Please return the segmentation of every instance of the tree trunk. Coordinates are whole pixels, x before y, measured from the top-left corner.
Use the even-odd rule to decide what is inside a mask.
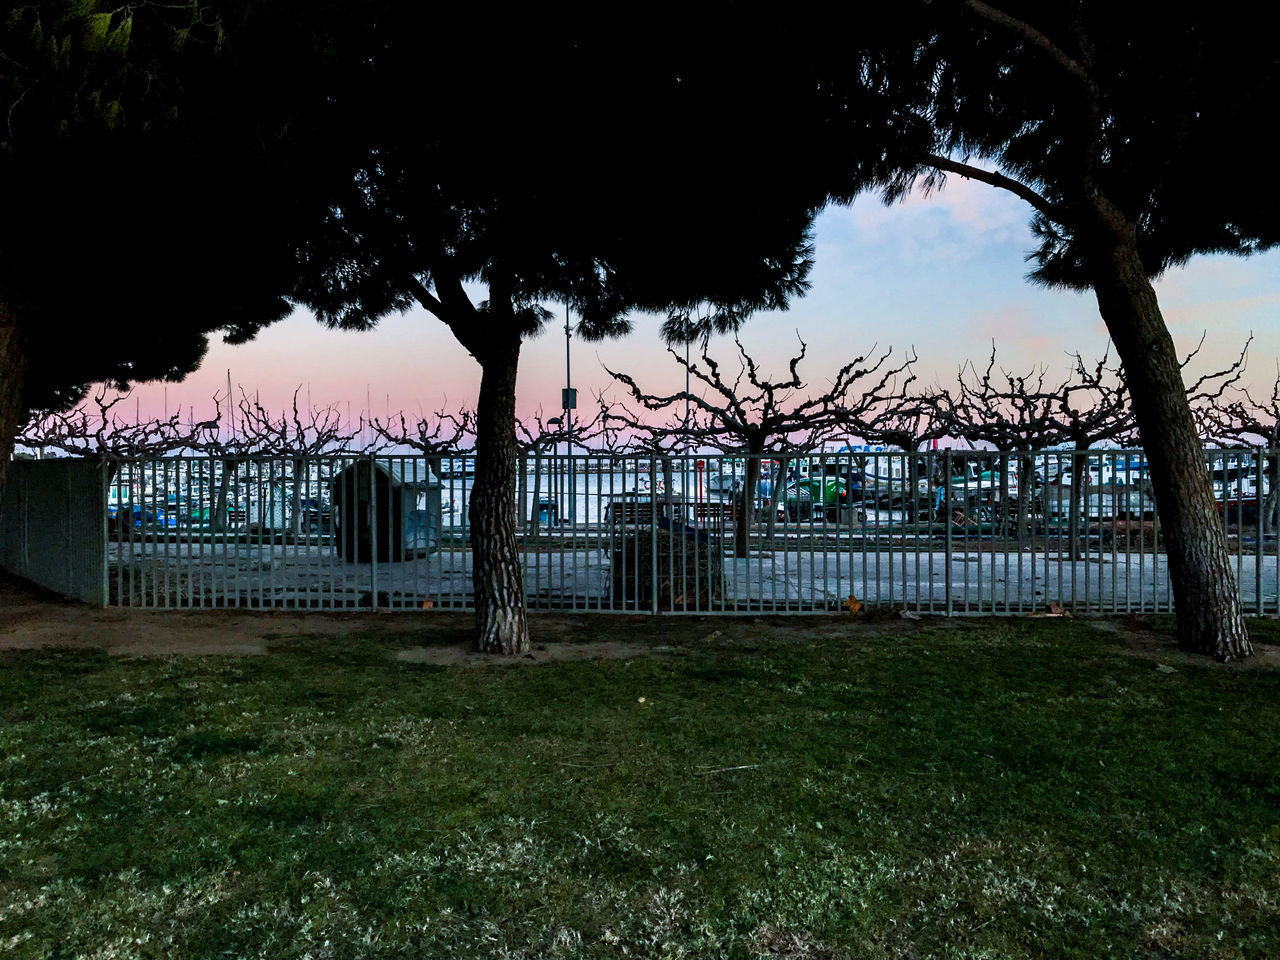
[[[771,493],[769,499],[770,503],[766,523],[767,549],[772,553],[775,549],[775,540],[780,507],[785,508],[786,476],[787,459],[772,461],[770,483]]]
[[[23,392],[27,363],[27,355],[20,328],[16,316],[0,301],[0,497],[3,496],[5,476],[13,451],[15,438],[21,425],[19,421],[23,408]]]
[[[1082,512],[1082,498],[1087,495],[1089,485],[1088,460],[1087,449],[1077,444],[1071,459],[1071,482],[1068,531],[1069,535],[1068,557],[1073,561],[1081,560],[1087,551],[1081,549],[1080,539]]]
[[[476,647],[479,652],[512,655],[527,653],[530,649],[520,555],[517,548],[515,503],[518,448],[515,432],[516,383],[521,343],[518,333],[508,333],[482,353],[482,377],[477,407],[476,462],[470,508],[474,590],[477,632]]]
[[[541,485],[543,458],[541,447],[536,447],[535,451],[533,493],[533,505],[529,520],[529,528],[535,537],[540,535],[542,490]]]
[[[755,450],[749,445],[744,483],[742,504],[736,519],[735,536],[735,557],[744,558],[748,556],[749,536],[754,516],[756,494],[759,482],[761,460]]]
[[[1265,470],[1258,480],[1260,531],[1263,535],[1272,535],[1276,532],[1278,515],[1280,511],[1280,481],[1280,454],[1267,453],[1265,461]],[[1264,497],[1263,493],[1264,477],[1267,489]]]
[[[1158,300],[1139,258],[1133,229],[1112,208],[1099,209],[1100,231],[1091,244],[1090,263],[1100,313],[1115,343],[1123,365],[1151,475],[1154,496],[1164,530],[1168,569],[1177,615],[1179,647],[1228,661],[1252,655],[1223,525],[1216,509],[1208,471],[1185,391],[1175,347],[1159,309]]]
[[[306,468],[305,461],[295,458],[292,462],[292,477],[290,503],[290,532],[296,537],[302,533],[302,490]]]
[[[231,477],[236,468],[236,461],[224,459],[221,462],[221,472],[218,489],[212,503],[212,512],[210,518],[210,529],[214,532],[227,532],[230,528],[230,506],[228,502]]]
[[[1016,536],[1020,544],[1024,544],[1029,537],[1030,531],[1034,529],[1032,525],[1032,503],[1031,493],[1034,471],[1034,457],[1024,456],[1019,458],[1018,465],[1018,486]]]

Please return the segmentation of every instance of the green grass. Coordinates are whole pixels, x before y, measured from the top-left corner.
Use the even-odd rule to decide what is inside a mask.
[[[672,646],[674,651],[635,659],[495,667],[440,667],[394,660],[403,637],[283,638],[266,658],[119,659],[91,652],[0,654],[0,953],[15,957],[472,957],[1277,958],[1280,946],[1280,674],[1168,659],[1172,674],[1081,622],[1014,620],[854,625],[835,618],[770,622],[595,618],[572,621],[572,639],[621,639]],[[1275,624],[1258,624],[1257,638],[1275,640]]]

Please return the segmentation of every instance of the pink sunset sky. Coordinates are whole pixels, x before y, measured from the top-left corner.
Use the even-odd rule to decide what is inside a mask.
[[[1020,372],[1041,364],[1065,375],[1070,350],[1096,357],[1107,343],[1093,295],[1047,290],[1026,283],[1024,255],[1031,246],[1027,208],[1015,197],[954,177],[942,193],[887,208],[866,197],[852,207],[831,207],[816,222],[816,263],[810,293],[785,313],[757,314],[743,330],[742,339],[765,373],[783,374],[799,333],[810,346],[801,374],[821,385],[844,363],[876,345],[916,350],[921,378],[950,381],[963,360],[985,361],[994,338],[1002,365]],[[389,316],[371,333],[329,331],[301,309],[245,346],[213,342],[201,367],[179,384],[142,384],[135,389],[136,407],[144,418],[191,407],[196,420],[211,417],[213,393],[224,391],[229,368],[233,383],[275,410],[283,409],[299,385],[317,407],[333,403],[359,417],[369,395],[374,416],[474,406],[480,369],[440,322],[421,310]],[[1252,330],[1248,381],[1269,389],[1280,353],[1280,250],[1252,258],[1204,257],[1166,275],[1157,285],[1165,317],[1181,349],[1188,350],[1208,331],[1201,367],[1233,359]],[[600,344],[573,341],[573,376],[581,407],[594,405],[590,396],[610,384],[602,364],[631,374],[652,393],[682,390],[684,375],[659,342],[657,317],[640,316],[630,337]],[[550,416],[558,409],[564,378],[563,306],[548,304],[562,318],[525,346],[518,386],[518,413],[525,418],[541,407]],[[734,350],[731,338],[712,340],[713,356],[731,362]]]

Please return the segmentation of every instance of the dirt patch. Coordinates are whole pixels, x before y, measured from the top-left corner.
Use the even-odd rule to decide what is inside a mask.
[[[765,925],[756,930],[749,945],[753,955],[767,960],[841,960],[845,954],[837,952],[805,931],[781,930]]]
[[[1236,670],[1280,670],[1280,646],[1254,642],[1254,656],[1241,662],[1220,663],[1208,657],[1179,650],[1175,640],[1168,634],[1154,628],[1137,617],[1129,617],[1116,620],[1085,618],[1081,621],[1097,630],[1115,637],[1118,645],[1125,653],[1176,669],[1182,666],[1217,667]]]
[[[648,615],[533,614],[531,626],[535,648],[527,657],[507,658],[483,656],[471,652],[472,614],[441,611],[384,613],[212,610],[208,611],[96,609],[68,600],[0,572],[0,649],[91,649],[124,656],[262,656],[288,638],[337,638],[374,632],[383,637],[403,637],[406,648],[395,655],[405,662],[448,665],[558,662],[668,655],[683,649],[731,649],[750,652],[766,644],[852,634],[866,641],[900,637],[924,629],[948,629],[959,632],[981,629],[984,621],[926,616],[916,621],[889,610],[875,610],[855,617],[831,614],[793,617],[655,617]],[[1078,621],[1114,638],[1118,650],[1168,667],[1217,666],[1226,669],[1280,669],[1280,645],[1255,642],[1255,656],[1240,664],[1216,665],[1211,659],[1179,651],[1170,635],[1135,617],[1111,619],[1082,618]]]
[[[305,635],[339,637],[373,629],[385,634],[423,635],[423,620],[413,615],[400,616],[282,611],[186,611],[99,609],[66,600],[10,576],[0,574],[0,649],[91,649],[124,656],[263,655],[269,642],[283,637]],[[469,618],[445,614],[448,623],[435,624],[437,633],[464,630]]]
[[[475,652],[468,643],[439,647],[413,647],[399,651],[394,655],[397,661],[437,665],[469,666],[511,665],[588,660],[615,660],[654,655],[667,655],[675,652],[675,647],[633,644],[611,641],[582,643],[565,642],[548,645],[536,645],[530,653],[515,657],[496,657]]]
[[[674,640],[694,640],[714,629],[692,618],[655,628],[653,616],[597,616],[537,614],[532,626],[535,650],[525,657],[509,658],[482,656],[469,650],[474,620],[470,613],[435,612],[353,613],[310,611],[169,610],[97,609],[65,599],[19,579],[0,573],[0,649],[91,649],[124,656],[152,656],[263,655],[290,638],[340,639],[355,634],[375,632],[381,637],[401,638],[416,645],[399,653],[398,658],[411,662],[450,664],[522,663],[627,658],[675,651],[662,634],[669,632]],[[643,623],[645,636],[658,638],[658,644],[632,642]]]

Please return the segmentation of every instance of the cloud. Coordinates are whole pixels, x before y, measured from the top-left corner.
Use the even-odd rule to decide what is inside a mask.
[[[950,177],[944,189],[926,196],[917,190],[889,208],[870,197],[863,197],[850,211],[847,229],[857,243],[881,248],[885,254],[901,264],[949,262],[972,262],[996,248],[1021,256],[1032,243],[1027,226],[1031,211],[1022,201],[994,188],[957,177]]]

